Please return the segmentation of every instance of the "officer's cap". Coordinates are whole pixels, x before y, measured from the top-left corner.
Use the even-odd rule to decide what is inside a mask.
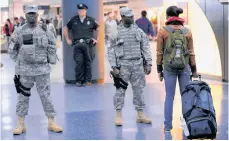
[[[78,4],[77,7],[79,9],[86,9],[87,11],[88,7],[88,6],[84,4]]]
[[[25,11],[26,15],[28,13],[35,12],[33,13],[38,13],[38,6],[36,5],[29,5],[25,6]]]
[[[134,16],[134,14],[132,10],[133,9],[131,9],[127,7],[122,7],[124,8],[120,8],[120,14],[121,16],[125,16],[129,17]]]

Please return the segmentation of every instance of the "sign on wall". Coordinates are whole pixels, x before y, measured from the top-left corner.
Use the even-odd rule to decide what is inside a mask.
[[[228,3],[229,1],[229,0],[219,0],[219,2],[224,3]]]

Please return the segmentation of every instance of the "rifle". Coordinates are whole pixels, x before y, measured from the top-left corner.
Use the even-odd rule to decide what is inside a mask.
[[[113,71],[110,71],[110,75],[111,75],[114,81],[114,85],[117,89],[122,88],[125,90],[127,89],[128,85],[128,83],[124,81],[124,80],[119,77],[116,76]]]

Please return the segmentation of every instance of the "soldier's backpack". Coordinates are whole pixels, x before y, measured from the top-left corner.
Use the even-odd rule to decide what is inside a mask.
[[[173,29],[173,28],[169,26],[165,26],[164,28],[168,31],[170,36],[169,37],[165,42],[164,45],[164,56],[163,60],[164,68],[169,71],[178,73],[183,71],[188,63],[189,63],[188,49],[187,41],[185,36],[189,31],[188,29],[184,27],[181,29]]]
[[[188,139],[198,139],[202,138],[207,139],[215,139],[216,137],[217,130],[216,115],[211,94],[211,90],[207,83],[202,81],[201,80],[201,76],[199,76],[199,81],[195,80],[196,81],[190,81],[188,85],[186,86],[184,91],[182,93],[182,113],[186,123],[189,133]]]

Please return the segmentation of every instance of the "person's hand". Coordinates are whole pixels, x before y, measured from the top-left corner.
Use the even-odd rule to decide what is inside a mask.
[[[98,41],[92,38],[93,42],[93,44],[97,44],[98,42]]]
[[[67,42],[68,45],[72,45],[72,40],[68,39]]]
[[[154,36],[152,36],[152,40],[155,41],[156,37]]]
[[[161,73],[158,73],[158,77],[161,82],[163,81],[163,72],[159,72]]]
[[[146,75],[149,75],[151,72],[151,65],[147,65],[146,68]]]
[[[118,77],[120,73],[119,69],[115,68],[114,67],[113,72],[116,77]]]
[[[196,72],[192,73],[193,78],[198,78],[198,74],[199,73]]]

